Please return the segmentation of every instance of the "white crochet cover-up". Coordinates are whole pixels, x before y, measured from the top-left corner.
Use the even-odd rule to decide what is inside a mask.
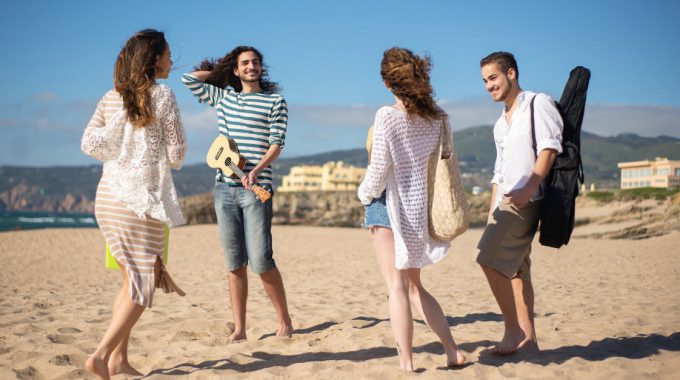
[[[395,242],[395,265],[396,269],[420,268],[437,262],[446,256],[450,244],[433,239],[429,236],[428,227],[427,180],[428,158],[439,145],[441,122],[429,120],[415,116],[408,116],[403,112],[393,107],[386,106],[378,110],[374,123],[373,142],[368,169],[358,191],[359,198],[364,205],[369,205],[373,198],[379,198],[384,190],[387,190],[387,208]]]
[[[119,94],[112,90],[102,97],[90,122],[86,128],[81,141],[81,149],[85,153],[103,162],[103,175],[108,179],[110,187],[116,198],[143,220],[147,216],[164,222],[171,228],[185,223],[172,179],[171,169],[180,169],[186,152],[185,134],[174,94],[170,88],[164,85],[155,85],[151,91],[151,99],[156,121],[142,128],[136,128],[129,123]]]

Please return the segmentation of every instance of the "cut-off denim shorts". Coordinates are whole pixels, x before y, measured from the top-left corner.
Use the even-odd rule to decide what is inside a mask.
[[[371,204],[364,206],[365,210],[365,215],[364,222],[361,226],[365,228],[368,228],[376,226],[381,227],[391,228],[387,209],[386,204],[386,192],[383,192],[381,196],[372,200]]]
[[[271,227],[272,215],[272,198],[263,204],[258,200],[253,192],[239,186],[232,186],[220,181],[216,181],[214,189],[216,213],[220,238],[224,255],[227,261],[228,271],[235,271],[250,264],[252,272],[259,274],[269,272],[277,267],[273,257]]]

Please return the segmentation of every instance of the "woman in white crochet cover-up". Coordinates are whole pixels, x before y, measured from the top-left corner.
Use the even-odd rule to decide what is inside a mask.
[[[148,29],[141,31],[130,38],[119,54],[114,67],[115,88],[104,95],[85,131],[81,143],[82,151],[104,162],[102,177],[98,186],[95,204],[95,215],[103,235],[121,269],[123,285],[114,302],[112,320],[96,351],[86,361],[87,368],[103,380],[120,373],[135,376],[143,375],[128,363],[127,348],[131,330],[146,307],[151,307],[155,287],[162,287],[166,291],[182,292],[172,281],[160,260],[164,250],[164,223],[171,227],[185,223],[180,209],[170,169],[180,169],[186,151],[185,136],[173,91],[167,87],[156,83],[157,78],[166,79],[172,64],[169,47],[162,32]]]
[[[428,232],[427,211],[427,176],[428,158],[438,145],[442,123],[448,122],[446,114],[435,103],[429,78],[430,64],[429,57],[421,58],[406,49],[392,48],[385,51],[381,66],[381,74],[385,84],[395,97],[396,105],[383,107],[378,111],[375,118],[370,161],[366,175],[358,190],[360,200],[370,213],[377,206],[374,200],[381,200],[381,195],[386,189],[386,205],[389,221],[372,223],[370,214],[366,218],[383,277],[389,290],[389,307],[390,319],[398,350],[401,369],[413,371],[412,355],[413,325],[410,303],[415,307],[442,342],[447,358],[447,367],[464,365],[465,357],[457,348],[442,310],[436,299],[424,289],[420,279],[420,268],[441,260],[446,254],[450,244],[431,239]]]

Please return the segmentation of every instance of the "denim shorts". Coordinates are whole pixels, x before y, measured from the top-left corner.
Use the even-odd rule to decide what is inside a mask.
[[[264,203],[257,199],[253,192],[242,187],[230,186],[222,181],[216,181],[214,189],[215,207],[223,253],[227,261],[228,271],[235,271],[250,264],[252,272],[259,274],[269,272],[277,267],[273,258],[271,227],[272,215],[272,198]]]
[[[362,227],[367,228],[377,226],[382,227],[391,228],[387,209],[386,204],[386,192],[385,190],[379,198],[374,198],[370,205],[364,206],[365,210],[365,217],[363,222]]]

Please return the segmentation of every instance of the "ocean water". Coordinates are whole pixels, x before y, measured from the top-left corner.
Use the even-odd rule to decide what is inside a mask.
[[[98,226],[93,214],[59,213],[61,212],[40,212],[18,211],[0,211],[0,231],[21,230],[47,228],[89,228],[95,228]]]

